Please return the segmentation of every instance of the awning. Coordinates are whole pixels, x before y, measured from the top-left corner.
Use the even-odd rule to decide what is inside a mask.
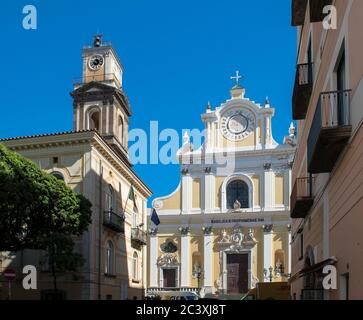
[[[308,274],[316,272],[321,270],[327,265],[334,265],[337,263],[337,259],[335,257],[331,257],[327,259],[311,266],[306,267],[302,269],[292,276],[289,280],[289,282],[292,282]]]

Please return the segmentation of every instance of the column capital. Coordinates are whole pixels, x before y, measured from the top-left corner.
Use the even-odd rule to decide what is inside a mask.
[[[203,228],[202,226],[203,234],[206,235],[212,235],[213,231],[213,227],[211,226],[204,226]]]
[[[148,229],[150,236],[156,236],[157,235],[158,229],[157,227],[153,228],[149,228],[149,231]]]
[[[273,224],[269,224],[267,225],[263,225],[262,228],[264,233],[269,233],[271,232],[273,228]]]
[[[179,227],[178,229],[182,236],[187,236],[189,234],[190,228],[188,227]]]

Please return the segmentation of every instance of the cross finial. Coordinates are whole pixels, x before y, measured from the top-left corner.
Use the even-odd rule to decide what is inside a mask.
[[[232,76],[230,77],[232,81],[233,80],[235,79],[236,81],[236,85],[238,88],[239,84],[239,79],[241,79],[244,77],[239,75],[239,70],[236,70],[236,76]]]

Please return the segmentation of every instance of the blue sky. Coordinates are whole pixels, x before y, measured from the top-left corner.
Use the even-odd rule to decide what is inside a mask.
[[[246,97],[263,104],[267,95],[276,111],[273,123],[273,132],[276,140],[281,143],[291,121],[291,100],[296,58],[296,30],[290,26],[291,12],[291,0],[272,1],[268,0],[254,1],[245,0],[205,1],[114,0],[62,1],[9,0],[2,4],[2,42],[2,75],[1,80],[2,94],[0,138],[72,130],[72,100],[70,96],[73,78],[81,77],[81,46],[91,44],[93,35],[99,30],[103,35],[105,41],[111,41],[124,65],[124,88],[130,101],[132,110],[131,127],[148,129],[150,120],[159,120],[159,129],[173,128],[180,132],[189,128],[204,128],[199,115],[205,111],[209,99],[214,108],[229,98],[229,90],[233,83],[230,78],[238,68],[245,77],[243,84],[247,89]],[[168,194],[174,190],[179,180],[179,169],[177,165],[138,165],[134,168],[157,196]],[[38,12],[38,30],[24,30],[22,26],[22,8],[29,3],[35,5]]]

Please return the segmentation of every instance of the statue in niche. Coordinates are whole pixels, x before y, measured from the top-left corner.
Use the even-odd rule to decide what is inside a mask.
[[[241,209],[241,203],[237,200],[235,201],[233,206],[235,210],[237,210]]]

